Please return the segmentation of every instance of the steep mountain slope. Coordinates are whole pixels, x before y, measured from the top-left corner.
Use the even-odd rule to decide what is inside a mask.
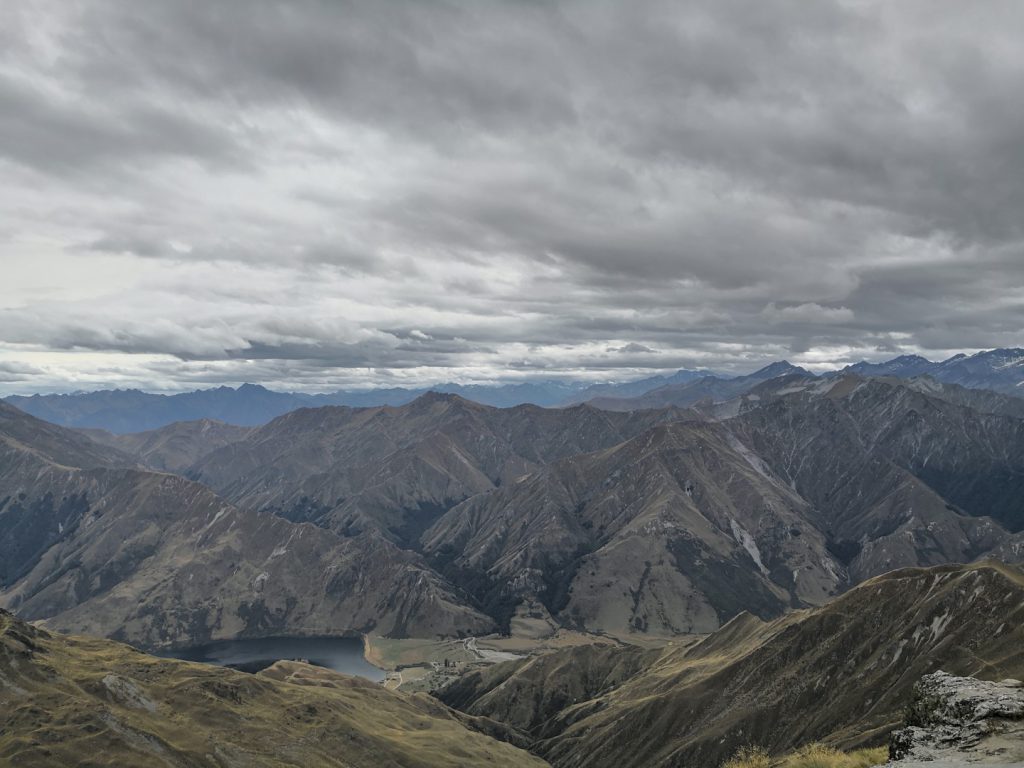
[[[938,398],[898,381],[845,376],[821,381],[792,381],[782,389],[762,387],[732,409],[739,414],[727,421],[728,427],[822,514],[822,526],[832,537],[835,551],[848,562],[853,578],[862,578],[900,566],[969,561],[989,552],[1015,562],[1024,558],[1024,536],[1006,534],[1024,528],[1024,420],[984,413]]]
[[[649,391],[638,397],[620,398],[599,397],[588,401],[592,406],[611,411],[628,411],[669,407],[687,408],[703,401],[719,402],[739,396],[765,381],[788,375],[798,374],[806,376],[814,376],[806,370],[792,365],[785,360],[765,367],[749,375],[732,378],[722,378],[715,376],[706,376],[695,380],[670,384]]]
[[[492,621],[464,605],[462,599],[414,554],[400,550],[374,534],[348,540],[311,525],[297,525],[271,515],[240,511],[199,484],[173,475],[99,466],[83,469],[55,462],[46,452],[52,449],[58,457],[96,463],[86,449],[106,450],[75,433],[45,424],[7,407],[0,425],[0,604],[29,619],[45,619],[55,628],[109,635],[143,645],[192,644],[223,636],[373,630],[382,634],[427,636],[489,631]],[[30,437],[37,429],[42,436],[37,447]]]
[[[656,658],[638,650],[573,649],[467,674],[440,694],[443,701],[468,713],[502,720],[534,740],[532,749],[556,766],[639,768],[719,764],[740,746],[754,743],[778,754],[817,739],[847,747],[884,743],[886,733],[901,722],[901,708],[909,701],[911,688],[922,675],[937,669],[989,679],[1024,677],[1024,572],[998,563],[898,571],[869,581],[822,607],[796,612],[766,624],[746,614],[694,645],[667,648]],[[587,656],[587,663],[568,664],[572,656]],[[558,695],[569,690],[580,692],[575,698]]]
[[[343,533],[378,529],[404,545],[410,545],[443,511],[471,496],[509,482],[551,460],[616,444],[652,426],[685,416],[675,409],[629,414],[608,414],[585,405],[558,411],[529,406],[498,410],[451,395],[431,393],[399,408],[356,409],[336,407],[300,410],[277,419],[238,441],[208,455],[188,473],[242,506],[269,510],[293,520],[309,520]]]
[[[145,467],[160,471],[183,472],[213,450],[241,440],[251,432],[251,428],[232,425],[209,419],[195,421],[176,422],[156,430],[136,433],[116,434],[104,430],[90,429],[80,431],[96,442],[116,449],[134,458]]]
[[[934,397],[984,413],[994,414],[1024,419],[1024,397],[1017,397],[986,389],[968,388],[957,384],[940,382],[928,375],[901,380],[904,386]]]
[[[33,458],[48,461],[58,465],[87,468],[131,466],[134,462],[125,454],[113,448],[99,444],[84,435],[29,417],[18,409],[0,401],[0,448],[7,462],[14,461],[16,456],[23,455],[26,459]]]
[[[843,578],[825,547],[825,538],[811,525],[808,504],[777,480],[721,426],[691,420],[658,427],[611,449],[561,460],[511,484],[467,500],[443,516],[422,538],[424,550],[449,577],[472,591],[493,615],[505,618],[520,600],[536,596],[564,622],[599,631],[667,634],[711,631],[745,608],[769,618],[791,605],[818,604],[841,587]]]
[[[459,765],[482,765],[524,768],[547,765],[541,759],[464,726],[472,720],[452,712],[429,697],[388,691],[375,684],[300,663],[281,662],[255,676],[222,668],[151,657],[110,641],[56,635],[31,626],[0,610],[0,764],[29,766],[226,766],[336,766],[340,768],[375,768],[386,765],[426,768]]]

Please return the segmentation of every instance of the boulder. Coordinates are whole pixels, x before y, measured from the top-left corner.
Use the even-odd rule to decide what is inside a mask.
[[[939,671],[923,677],[915,687],[914,698],[905,711],[905,727],[893,732],[890,738],[890,763],[904,768],[919,762],[934,765],[956,765],[983,764],[1024,765],[1024,682],[1010,679],[994,682],[967,677],[958,677]]]

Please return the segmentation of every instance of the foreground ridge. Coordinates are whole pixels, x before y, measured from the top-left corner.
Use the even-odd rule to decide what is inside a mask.
[[[153,657],[113,641],[60,635],[29,625],[0,609],[0,765],[63,766],[221,766],[225,768],[303,766],[370,768],[386,765],[431,768],[458,765],[542,768],[546,763],[513,746],[464,727],[468,720],[427,696],[389,691],[377,684],[302,663],[282,661],[255,675],[219,667]]]

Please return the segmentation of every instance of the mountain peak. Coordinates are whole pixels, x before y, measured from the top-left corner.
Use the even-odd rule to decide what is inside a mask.
[[[433,390],[429,390],[412,401],[409,405],[413,406],[420,405],[430,405],[436,403],[440,403],[457,404],[463,406],[469,406],[484,407],[455,393]]]
[[[770,364],[750,374],[750,377],[762,378],[766,379],[771,378],[776,378],[780,376],[797,373],[808,375],[813,375],[808,371],[792,364],[786,360],[782,360]]]

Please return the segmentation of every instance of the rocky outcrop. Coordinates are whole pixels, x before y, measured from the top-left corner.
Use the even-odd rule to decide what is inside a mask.
[[[890,764],[897,768],[918,762],[939,766],[979,763],[1024,765],[1024,682],[1014,679],[1006,679],[999,682],[984,681],[969,677],[958,677],[939,670],[922,678],[915,688],[913,700],[906,710],[906,726],[890,736]]]

